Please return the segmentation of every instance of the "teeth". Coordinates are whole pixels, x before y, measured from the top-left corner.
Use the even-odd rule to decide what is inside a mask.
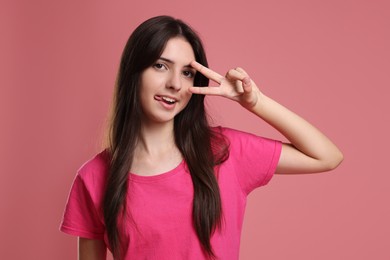
[[[163,100],[171,103],[174,103],[176,100],[173,99],[168,97],[162,97]]]

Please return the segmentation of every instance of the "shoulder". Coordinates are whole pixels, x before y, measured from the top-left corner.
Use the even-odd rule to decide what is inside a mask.
[[[212,128],[213,131],[221,134],[231,142],[238,141],[240,142],[245,141],[254,140],[268,142],[266,141],[274,142],[276,141],[265,137],[259,136],[255,134],[246,132],[239,130],[226,127],[218,126]]]
[[[219,126],[215,126],[217,127],[212,127],[212,129],[215,133],[216,132],[220,133],[229,138],[237,138],[249,136],[256,136],[254,134],[231,128],[227,127]],[[258,135],[257,137],[259,137]]]
[[[62,231],[72,235],[93,239],[104,239],[104,222],[101,209],[104,195],[106,178],[108,166],[108,155],[102,152],[87,161],[80,167],[74,180],[68,198],[65,210],[61,227]]]
[[[230,150],[230,152],[234,152],[243,153],[243,151],[250,152],[250,151],[263,152],[273,152],[276,150],[280,150],[281,146],[281,142],[276,140],[271,139],[254,134],[226,127],[217,126],[219,127],[213,127],[213,131],[221,133],[228,141]]]
[[[94,183],[92,184],[104,183],[106,179],[108,171],[109,162],[109,158],[108,154],[106,150],[104,150],[93,157],[84,163],[79,169],[77,174],[77,178],[81,179],[83,183],[87,184]]]
[[[227,172],[233,172],[237,178],[239,184],[243,191],[248,194],[257,187],[267,184],[272,177],[275,171],[280,156],[281,148],[281,142],[238,130],[227,128],[219,127],[219,131],[229,140],[229,158],[221,169]]]
[[[250,134],[239,130],[238,130],[227,127],[217,126],[218,127],[213,127],[214,131],[217,131],[223,134],[228,137],[232,137],[244,135]]]

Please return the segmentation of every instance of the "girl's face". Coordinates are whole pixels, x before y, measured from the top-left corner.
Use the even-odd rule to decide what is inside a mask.
[[[190,66],[190,62],[195,60],[194,52],[190,44],[183,38],[177,37],[169,40],[160,58],[148,68],[143,71],[140,78],[140,88],[141,104],[143,112],[143,123],[172,123],[175,116],[185,108],[189,101],[192,95],[188,90],[190,86],[193,86],[194,77],[196,71]]]

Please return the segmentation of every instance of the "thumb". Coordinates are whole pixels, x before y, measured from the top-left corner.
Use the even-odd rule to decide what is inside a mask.
[[[242,80],[243,86],[244,91],[246,94],[251,92],[252,88],[251,84],[252,86],[251,79],[248,77],[246,77]]]

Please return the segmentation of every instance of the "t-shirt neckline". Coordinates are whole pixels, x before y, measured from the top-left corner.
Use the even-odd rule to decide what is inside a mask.
[[[180,172],[186,171],[185,170],[185,162],[183,159],[176,167],[171,170],[161,173],[154,175],[148,176],[140,175],[133,173],[130,172],[129,175],[130,181],[137,182],[155,182],[164,180],[173,176]]]

